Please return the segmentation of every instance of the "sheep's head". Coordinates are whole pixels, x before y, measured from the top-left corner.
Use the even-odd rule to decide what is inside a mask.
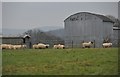
[[[48,46],[45,47],[48,48]]]
[[[91,43],[92,44],[93,44],[92,40]]]
[[[49,46],[49,44],[46,44],[46,48],[50,47]]]

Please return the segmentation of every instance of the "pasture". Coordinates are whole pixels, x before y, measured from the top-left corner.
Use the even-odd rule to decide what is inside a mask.
[[[9,50],[3,50],[2,54],[3,58],[2,64],[3,64],[2,74],[5,75],[117,75],[118,73],[118,49],[116,48],[93,48],[87,49],[76,48],[72,49],[27,49]]]

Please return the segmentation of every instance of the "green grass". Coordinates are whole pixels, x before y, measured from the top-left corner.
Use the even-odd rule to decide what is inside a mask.
[[[98,48],[92,49],[94,48],[88,49],[83,49],[77,48],[79,49],[30,49],[12,50],[3,50],[2,54],[3,56],[3,65],[2,74],[5,75],[117,75],[118,73],[118,49],[116,48],[108,48],[104,49],[102,48]]]

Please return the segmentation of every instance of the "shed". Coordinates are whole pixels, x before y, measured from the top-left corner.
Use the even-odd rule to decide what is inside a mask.
[[[27,48],[32,48],[31,40],[31,36],[27,34],[23,36],[23,43],[26,44]]]

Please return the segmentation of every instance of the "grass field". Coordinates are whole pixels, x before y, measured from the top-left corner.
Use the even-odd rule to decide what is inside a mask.
[[[117,75],[118,73],[118,49],[116,48],[104,48],[106,49],[101,48],[97,48],[93,49],[94,48],[88,49],[83,49],[77,48],[79,49],[30,49],[12,50],[3,50],[2,54],[3,56],[3,65],[2,74],[5,75]]]

